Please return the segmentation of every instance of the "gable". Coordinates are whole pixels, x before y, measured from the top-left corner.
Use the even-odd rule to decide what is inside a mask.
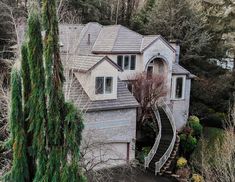
[[[155,43],[158,41],[160,41],[162,43],[169,49],[175,53],[176,51],[174,47],[166,40],[160,35],[153,37],[149,37],[149,39],[147,35],[145,38],[147,43],[146,42],[144,46],[143,44],[143,47],[142,52],[143,52],[150,47]]]

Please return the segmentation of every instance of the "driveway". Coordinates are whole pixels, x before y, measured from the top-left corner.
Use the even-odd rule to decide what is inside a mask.
[[[149,172],[141,170],[142,169],[135,168],[134,169],[125,171],[125,176],[123,172],[118,174],[116,173],[113,177],[112,182],[175,182],[175,180],[164,177],[159,176],[155,176],[155,175]]]

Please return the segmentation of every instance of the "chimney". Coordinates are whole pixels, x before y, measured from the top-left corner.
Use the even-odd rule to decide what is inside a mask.
[[[175,62],[178,63],[179,63],[180,51],[180,40],[171,40],[170,43],[175,49],[176,51],[175,58]]]
[[[91,36],[92,35],[88,34],[88,38],[87,42],[89,46],[91,42],[90,38],[91,40]]]

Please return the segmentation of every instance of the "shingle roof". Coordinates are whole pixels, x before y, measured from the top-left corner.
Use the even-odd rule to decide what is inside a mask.
[[[142,53],[144,49],[146,49],[150,45],[156,40],[160,38],[173,50],[172,46],[159,35],[144,36],[125,27],[120,25],[115,25],[103,26],[98,23],[94,22],[89,23],[84,25],[80,24],[59,24],[59,27],[61,51],[63,53],[78,55],[87,55],[97,53]],[[20,44],[24,38],[25,27],[24,25],[18,28],[20,40]]]
[[[191,78],[197,77],[196,76],[192,74],[187,70],[178,64],[176,63],[175,62],[172,66],[172,74],[174,74],[178,75],[176,74],[181,75],[187,75]]]
[[[106,110],[118,109],[131,108],[135,108],[139,106],[138,102],[136,100],[132,94],[130,93],[125,84],[125,83],[119,80],[118,82],[117,93],[117,99],[109,100],[101,100],[91,101],[89,97],[84,90],[76,77],[75,77],[74,81],[70,90],[70,92],[69,96],[70,100],[74,102],[77,107],[83,110],[89,111]]]
[[[98,35],[102,27],[100,24],[96,23],[89,23],[85,25],[64,24],[59,24],[60,37],[61,49],[62,52],[72,54],[81,54],[85,55],[87,54],[91,54],[91,50],[95,41],[96,41]],[[90,34],[90,41],[88,44],[88,34]]]
[[[113,53],[128,52],[139,53],[159,37],[159,36],[155,35],[149,36],[144,36],[125,27],[120,25],[111,25],[109,26],[103,26],[102,30],[101,30],[92,50],[93,53],[108,52]]]
[[[74,69],[83,71],[87,71],[96,64],[104,58],[104,56],[93,56],[91,55],[87,56],[71,55],[62,55],[62,58],[65,69],[66,68]]]
[[[62,54],[61,57],[63,61],[63,64],[65,68],[74,69],[78,71],[81,71],[86,72],[92,69],[97,65],[103,61],[105,60],[107,61],[117,69],[120,71],[122,71],[122,69],[114,62],[109,58],[107,56],[97,55],[86,55],[88,56],[80,55],[74,55]]]
[[[84,55],[96,53],[140,53],[150,45],[156,40],[160,38],[171,48],[174,50],[168,42],[166,41],[159,35],[144,36],[121,25],[115,25],[103,26],[97,23],[92,22],[85,25],[76,25],[62,24],[59,26],[60,30],[61,43],[63,44],[62,50],[67,51],[69,47],[69,53],[78,54],[82,54]],[[88,35],[90,35],[90,42],[88,45]]]

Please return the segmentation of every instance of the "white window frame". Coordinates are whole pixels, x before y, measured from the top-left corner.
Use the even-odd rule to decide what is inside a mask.
[[[172,76],[172,86],[171,99],[174,100],[183,100],[185,99],[185,95],[186,79],[186,75],[181,75],[175,76],[176,75]],[[182,88],[182,97],[180,98],[176,98],[176,84],[177,78],[181,78],[183,79]]]
[[[117,65],[118,63],[118,57],[121,56],[122,56],[122,69],[125,71],[135,71],[136,70],[136,66],[137,60],[136,62],[137,55],[133,54],[126,54],[128,55],[124,54],[126,55],[117,55]],[[135,69],[131,70],[131,57],[134,56],[135,56]],[[129,58],[129,60],[128,69],[125,69],[124,65],[125,61],[125,57],[128,56]]]
[[[113,94],[114,88],[114,80],[113,76],[96,76],[95,79],[95,95],[106,95]],[[99,78],[103,78],[104,83],[103,84],[103,93],[96,93],[96,79]],[[108,78],[112,78],[112,83],[111,92],[109,93],[106,92],[106,79]]]

